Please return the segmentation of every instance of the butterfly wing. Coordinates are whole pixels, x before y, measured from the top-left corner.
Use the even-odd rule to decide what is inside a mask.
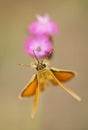
[[[36,112],[37,104],[38,104],[39,92],[44,90],[44,84],[43,83],[44,79],[42,77],[42,72],[41,74],[38,70],[36,77],[37,75],[37,87],[35,89],[35,95],[33,107],[32,114],[32,118],[34,118]]]
[[[81,101],[81,99],[78,95],[68,88],[61,83],[61,82],[54,74],[51,70],[47,70],[50,75],[51,75],[53,82],[54,82],[62,88],[68,93],[76,99],[76,100]]]
[[[22,91],[21,96],[22,97],[28,97],[34,95],[36,92],[36,88],[38,85],[37,75],[34,75],[27,85],[26,86],[24,90]]]
[[[39,95],[40,87],[40,82],[39,73],[37,73],[37,82],[38,80],[37,85],[35,92],[35,95],[33,107],[32,112],[32,117],[33,119],[35,115],[38,102]]]
[[[65,70],[61,70],[52,68],[50,70],[54,75],[60,82],[64,82],[68,81],[73,78],[76,74],[74,72]],[[57,83],[55,82],[54,82],[52,83]]]

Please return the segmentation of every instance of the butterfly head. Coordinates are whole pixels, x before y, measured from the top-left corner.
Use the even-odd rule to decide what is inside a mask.
[[[34,55],[33,59],[34,57],[34,62],[31,63],[31,65],[19,64],[19,66],[24,66],[32,68],[35,68],[37,71],[45,69],[48,65],[49,67],[49,61],[46,59],[38,59],[37,54],[36,56],[34,49],[33,51]]]
[[[36,69],[37,71],[42,70],[45,68],[46,68],[46,64],[44,63],[42,62],[44,61],[38,61],[38,63],[36,63]]]
[[[41,60],[39,60],[34,50],[33,51],[34,54],[35,58],[34,56],[35,60],[35,67],[37,71],[42,70],[45,68],[46,68],[46,65],[41,58]]]

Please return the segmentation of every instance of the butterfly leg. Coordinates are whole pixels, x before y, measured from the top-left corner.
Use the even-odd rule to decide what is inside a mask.
[[[50,70],[49,72],[52,77],[57,83],[57,84],[67,92],[73,97],[77,100],[80,101],[81,101],[81,99],[78,95],[68,88],[61,83],[54,75]]]

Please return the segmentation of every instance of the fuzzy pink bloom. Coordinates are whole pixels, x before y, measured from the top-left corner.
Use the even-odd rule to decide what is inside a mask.
[[[53,48],[51,42],[48,37],[44,36],[35,36],[33,37],[27,38],[25,42],[24,48],[25,52],[26,53],[31,56],[34,57],[35,57],[36,54],[37,58],[42,58],[47,56],[51,53],[49,52],[52,52]]]
[[[56,23],[50,19],[48,15],[42,16],[38,15],[36,16],[37,20],[38,21],[33,22],[31,25],[30,24],[28,28],[30,33],[37,35],[43,35],[41,34],[49,35],[53,35],[58,33],[58,27]]]

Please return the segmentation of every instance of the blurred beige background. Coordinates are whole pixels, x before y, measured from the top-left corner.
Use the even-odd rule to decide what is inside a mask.
[[[0,0],[0,130],[88,130],[88,1],[86,0],[43,0]],[[80,103],[75,100],[63,90],[58,87],[53,87],[47,88],[45,92],[40,94],[38,107],[35,119],[31,119],[31,113],[33,102],[33,97],[26,100],[19,100],[18,96],[20,92],[27,83],[31,77],[36,71],[29,68],[24,68],[26,67],[20,68],[17,64],[22,63],[30,64],[33,58],[28,57],[24,52],[23,47],[25,38],[28,36],[27,26],[35,20],[35,14],[45,15],[43,14],[48,13],[53,20],[56,21],[60,29],[60,33],[56,36],[54,36],[54,46],[55,50],[53,59],[51,61],[51,66],[59,68],[73,70],[77,72],[78,76],[71,81],[65,84],[69,87],[82,97],[82,102]]]

